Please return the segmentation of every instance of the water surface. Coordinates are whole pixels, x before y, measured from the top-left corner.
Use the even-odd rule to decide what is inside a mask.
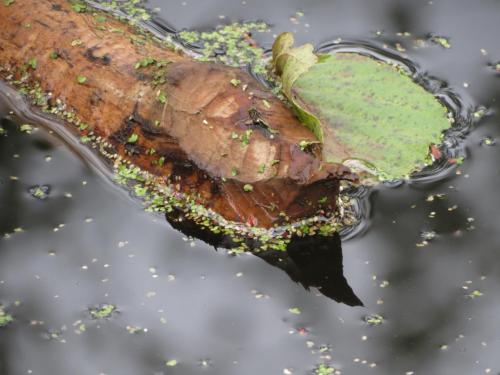
[[[149,1],[151,8],[161,7],[160,16],[175,29],[208,29],[224,21],[263,20],[272,25],[271,33],[254,36],[265,46],[271,46],[273,33],[295,31],[299,42],[326,43],[340,39],[396,48],[397,42],[401,53],[418,65],[420,70],[445,81],[468,105],[488,107],[490,114],[480,121],[462,144],[467,160],[436,181],[377,188],[370,196],[371,214],[366,232],[340,244],[337,237],[322,244],[300,244],[294,253],[280,261],[271,255],[263,259],[249,254],[234,256],[175,230],[163,217],[144,212],[139,202],[111,182],[62,139],[41,127],[30,134],[18,131],[19,120],[9,115],[7,106],[0,106],[7,137],[0,136],[0,266],[0,302],[16,320],[0,330],[0,374],[70,374],[136,375],[141,374],[306,374],[323,362],[345,374],[500,374],[500,328],[500,251],[498,187],[500,183],[499,111],[500,77],[489,64],[500,61],[499,39],[500,3],[490,0],[391,1],[387,0],[285,1],[248,0],[244,1]],[[414,48],[414,39],[426,39],[431,35],[448,36],[451,49],[430,43],[424,48]],[[116,304],[117,311],[108,319],[94,320],[88,310],[103,304]],[[381,325],[370,326],[364,319],[373,313],[384,317]],[[167,367],[165,361],[177,359],[176,367]],[[321,251],[322,257],[312,257],[312,248]],[[42,192],[34,195],[33,188],[45,186]],[[498,143],[488,146],[485,137]]]

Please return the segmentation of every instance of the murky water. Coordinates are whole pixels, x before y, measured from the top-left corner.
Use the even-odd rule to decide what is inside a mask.
[[[467,159],[434,182],[420,181],[395,187],[379,187],[370,195],[371,215],[365,232],[341,244],[337,237],[321,243],[297,243],[281,261],[274,253],[260,258],[250,254],[231,256],[172,228],[163,217],[143,212],[141,205],[89,163],[89,156],[82,158],[73,145],[41,127],[30,134],[19,131],[5,106],[0,107],[7,136],[0,136],[0,266],[0,302],[15,321],[0,329],[0,374],[106,374],[110,375],[167,374],[306,374],[323,362],[344,374],[500,374],[500,327],[500,239],[499,230],[500,143],[500,77],[489,65],[500,60],[499,46],[500,4],[494,0],[388,1],[277,1],[249,0],[245,1],[150,1],[151,8],[161,6],[161,16],[175,29],[209,28],[223,21],[261,19],[273,25],[272,33],[255,35],[264,46],[271,46],[273,32],[296,31],[298,42],[328,43],[340,39],[396,48],[419,67],[420,71],[444,81],[471,107],[485,106],[491,113],[476,124],[462,145]],[[414,39],[426,39],[430,34],[448,37],[452,47],[447,49],[432,43],[424,47]],[[110,303],[118,309],[109,318],[97,319],[89,311]]]

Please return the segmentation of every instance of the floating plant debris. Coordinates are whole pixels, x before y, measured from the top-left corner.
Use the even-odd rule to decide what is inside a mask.
[[[333,375],[335,372],[335,368],[332,367],[326,364],[321,364],[314,370],[314,374],[317,375]]]
[[[493,137],[487,136],[482,139],[481,138],[480,144],[483,146],[492,146],[496,145],[496,141]]]
[[[421,234],[421,238],[424,240],[428,241],[432,240],[436,237],[436,233],[433,231],[422,231]]]
[[[483,296],[483,293],[481,291],[477,290],[473,290],[472,292],[467,295],[467,297],[471,298],[472,299]]]
[[[296,315],[297,315],[301,314],[301,310],[299,308],[295,307],[291,308],[288,311],[293,314]]]
[[[490,4],[464,6],[445,0],[433,5],[398,4],[397,10],[392,1],[365,2],[366,21],[342,31],[343,16],[360,10],[353,2],[345,2],[341,13],[332,2],[318,8],[311,2],[303,4],[311,27],[306,34],[302,26],[295,27],[301,40],[324,40],[338,33],[353,35],[370,45],[372,41],[366,30],[394,30],[395,15],[400,14],[417,37],[431,30],[449,32],[454,47],[414,50],[410,39],[401,42],[410,59],[418,60],[420,71],[443,74],[450,83],[467,81],[472,89],[464,95],[480,94],[480,101],[490,107],[467,147],[472,162],[459,168],[463,175],[448,174],[445,179],[432,167],[427,177],[439,183],[421,182],[395,189],[382,185],[369,197],[374,209],[370,229],[353,241],[343,242],[347,278],[354,276],[367,308],[340,306],[325,296],[327,288],[318,288],[314,282],[326,276],[317,271],[324,265],[331,271],[333,263],[323,256],[315,263],[305,257],[306,268],[297,268],[289,256],[318,250],[318,246],[304,246],[300,249],[266,255],[279,257],[278,267],[291,266],[293,275],[312,287],[310,293],[290,284],[288,279],[274,274],[278,269],[248,256],[233,258],[198,241],[195,250],[190,247],[192,233],[185,238],[163,222],[163,215],[144,215],[137,211],[139,202],[122,199],[122,189],[109,187],[45,129],[31,136],[19,135],[7,119],[2,123],[10,138],[0,137],[2,156],[0,192],[4,198],[2,234],[20,226],[26,230],[0,243],[0,291],[7,310],[15,320],[0,334],[9,373],[58,374],[65,372],[68,358],[72,367],[95,374],[194,373],[198,370],[226,374],[253,372],[256,363],[261,373],[314,374],[320,371],[347,374],[497,373],[498,333],[494,331],[498,296],[498,247],[494,228],[499,208],[494,190],[500,183],[498,171],[499,147],[480,148],[480,138],[487,134],[498,137],[498,72],[486,68],[477,43],[489,50],[490,58],[498,58],[494,45],[495,18]],[[209,28],[217,1],[201,5],[189,1],[163,8],[163,17],[180,25],[198,23],[200,28]],[[281,1],[264,10],[254,9],[249,5],[224,3],[223,12],[232,16],[247,8],[249,14],[260,14],[275,27],[273,33],[296,12]],[[82,316],[82,304],[109,301],[121,307],[119,320],[109,322],[91,321],[88,313]],[[42,204],[30,204],[26,187],[46,181],[57,183],[59,193]],[[92,147],[110,152],[91,132],[93,124],[80,125],[88,138],[85,147],[74,143],[72,148],[88,162],[86,151]],[[128,181],[128,191],[146,200],[155,193],[154,181]],[[360,318],[378,307],[394,322],[370,329]],[[440,233],[432,251],[414,251],[422,229]],[[113,16],[94,15],[91,7],[83,8],[89,22],[108,29]],[[488,283],[470,285],[464,292],[459,289],[464,277],[474,279],[480,272],[489,276]],[[45,332],[61,332],[68,343],[44,340]],[[134,70],[135,58],[128,67],[137,74],[149,74],[157,68],[151,66]],[[387,43],[389,51],[396,40],[390,31],[376,42]],[[459,156],[442,146],[440,163]],[[17,298],[27,302],[22,309],[11,309],[7,300]],[[90,80],[77,88],[82,91],[100,76],[81,71]],[[201,358],[212,358],[213,368],[196,368]],[[148,334],[129,334],[126,328],[149,327]],[[49,139],[54,151],[36,149],[43,139]],[[133,151],[148,139],[138,132],[139,138],[129,150]],[[304,309],[302,315],[291,315],[287,308],[294,306]],[[67,227],[54,236],[51,229],[64,221]],[[112,270],[97,268],[101,261],[114,264]],[[158,165],[169,163],[161,158],[160,149],[155,149]],[[243,90],[244,83],[232,84],[228,78],[228,87]],[[154,288],[157,297],[146,300],[145,294]],[[391,281],[389,288],[379,288],[384,277]],[[172,369],[165,365],[174,358],[180,362]],[[48,64],[38,57],[37,72]],[[89,264],[89,271],[75,272],[82,264]],[[193,15],[192,11],[208,10],[201,18]],[[84,224],[85,217],[95,217],[95,224]],[[323,351],[323,343],[331,343],[332,352]],[[474,233],[464,230],[468,224],[477,226]],[[42,160],[49,153],[54,157],[50,164]],[[149,130],[158,131],[154,116]],[[437,213],[431,221],[426,216],[433,209]],[[477,289],[484,296],[467,297]],[[44,99],[35,93],[25,100]],[[199,119],[199,127],[214,126]],[[61,197],[66,191],[73,195],[72,200]],[[206,275],[206,282],[197,282],[200,274]],[[84,53],[85,38],[77,50]],[[157,269],[154,274],[147,271],[153,264]],[[259,174],[260,162],[251,169]],[[457,24],[470,26],[466,33]],[[74,84],[77,72],[68,75]],[[240,175],[246,171],[232,164]],[[144,38],[136,38],[130,43],[141,43]],[[168,208],[162,195],[161,208]],[[10,157],[15,153],[22,155],[18,160]],[[446,191],[446,201],[437,196]],[[63,53],[55,61],[64,63]],[[239,138],[233,144],[242,149]],[[46,255],[53,248],[57,256]],[[161,319],[168,314],[168,326]],[[369,276],[380,275],[375,283]],[[83,189],[82,178],[89,182]],[[266,163],[265,174],[272,168]],[[99,264],[90,263],[97,256]],[[61,112],[73,110],[69,105]],[[66,323],[70,332],[62,331]],[[19,175],[19,181],[8,179]]]
[[[62,58],[53,59],[50,55],[54,47],[37,43],[32,52],[37,61],[36,72],[9,65],[0,67],[2,77],[43,111],[55,116],[79,130],[81,142],[97,150],[116,167],[118,181],[127,184],[138,197],[143,197],[151,211],[171,213],[180,211],[189,219],[217,234],[221,233],[233,238],[239,252],[252,248],[284,250],[294,235],[330,235],[348,222],[353,223],[346,200],[338,196],[341,181],[355,179],[346,167],[330,163],[322,163],[319,155],[309,146],[315,137],[292,116],[291,110],[247,72],[220,65],[201,63],[182,53],[172,43],[156,39],[150,34],[114,18],[106,18],[106,30],[102,30],[103,39],[93,33],[106,15],[88,5],[75,10],[62,1],[59,7],[68,9],[67,17],[80,26],[75,28],[76,32],[63,35],[74,64],[69,81],[62,83],[52,67],[63,63]],[[117,85],[131,81],[149,81],[138,95],[145,96],[139,109],[133,95],[120,96],[120,90],[107,91],[109,96],[101,96],[98,101],[105,119],[97,124],[81,103],[95,99],[94,90],[105,90],[106,83],[101,80],[89,78],[104,66],[111,66],[107,78]],[[251,60],[237,61],[237,51],[247,48],[263,63],[261,52],[248,34],[252,28],[264,30],[263,24],[253,23],[243,27],[233,24],[218,31],[227,41],[244,36],[242,41],[230,46],[224,55],[233,55],[234,59],[226,64],[239,66]],[[194,84],[199,91],[226,98],[227,91],[246,108],[235,112],[239,119],[209,114],[228,110],[221,101],[199,102],[198,109],[192,108],[193,96],[190,92]],[[228,136],[236,132],[235,142],[242,147],[232,147],[219,158],[213,158],[207,148],[212,147],[217,155],[221,128]],[[123,45],[129,53],[125,56],[115,54],[117,49],[112,48],[101,58],[86,46],[91,41],[83,35],[91,35],[101,47]],[[51,9],[46,21],[62,20],[62,13]],[[50,40],[52,34],[62,37],[53,28],[44,30],[44,41]],[[172,110],[184,116],[174,121],[163,112]],[[110,104],[115,93],[122,99],[120,108]],[[166,146],[162,143],[165,136],[171,137],[179,144]],[[220,42],[220,37],[201,33],[198,37]],[[194,127],[201,136],[191,137],[185,126]],[[285,145],[280,150],[290,150],[277,156],[276,140]],[[181,85],[172,84],[174,77],[190,80]],[[130,42],[138,37],[144,38],[141,45]],[[197,180],[194,189],[186,173]],[[282,197],[272,196],[271,191],[287,194]],[[182,152],[174,152],[169,148],[181,146]],[[207,79],[220,83],[206,86]],[[12,7],[8,11],[21,12],[21,8]],[[31,17],[42,17],[32,9]],[[212,102],[218,109],[206,109]],[[258,154],[258,158],[249,157],[246,153]],[[42,9],[45,3],[32,3]],[[172,166],[183,165],[182,172]],[[33,33],[39,27],[32,22]],[[177,110],[187,105],[191,110]],[[12,47],[12,58],[18,57]],[[78,90],[79,96],[72,95],[73,90]],[[269,155],[262,152],[264,144]],[[115,62],[116,56],[120,58],[120,65]],[[51,92],[45,90],[50,82]],[[331,199],[322,200],[327,194]]]
[[[3,327],[5,327],[13,321],[13,317],[5,311],[3,306],[1,304],[0,307],[0,328]]]
[[[373,326],[377,326],[383,323],[384,322],[384,318],[381,315],[377,314],[371,314],[366,316],[365,316],[364,320],[368,325]]]
[[[20,131],[27,133],[27,134],[31,134],[31,133],[34,129],[34,127],[32,125],[28,124],[22,124],[20,127]]]
[[[430,41],[446,49],[452,48],[450,43],[449,38],[448,38],[441,36],[431,36],[430,39]]]
[[[241,67],[248,65],[252,68],[254,72],[264,74],[266,73],[266,62],[263,56],[264,50],[256,44],[252,37],[252,33],[264,33],[269,31],[269,26],[263,22],[245,22],[243,23],[232,23],[228,25],[220,26],[212,31],[201,32],[193,31],[182,31],[178,34],[181,40],[200,49],[202,57],[197,58],[202,61],[210,61],[219,62],[230,66]],[[232,79],[230,83],[237,87],[241,83],[236,79]]]
[[[93,319],[102,319],[109,318],[113,315],[112,314],[116,312],[116,306],[115,306],[111,304],[103,304],[97,307],[89,309],[90,314]]]
[[[178,363],[177,360],[173,359],[166,361],[166,363],[165,363],[167,367],[173,367],[177,366]]]
[[[406,178],[414,172],[431,163],[428,146],[441,143],[442,132],[451,126],[450,115],[446,107],[435,97],[414,81],[403,66],[393,66],[373,58],[354,53],[314,54],[312,45],[308,44],[293,48],[294,39],[292,33],[283,33],[277,38],[273,48],[273,62],[276,72],[280,76],[284,93],[294,106],[302,122],[313,131],[322,146],[323,157],[329,162],[344,163],[357,170],[374,174],[381,180],[392,180]]]
[[[147,331],[147,330],[144,329],[140,327],[127,325],[126,328],[127,331],[131,334],[136,334]]]
[[[31,187],[30,187],[28,191],[32,197],[33,197],[40,200],[44,200],[48,198],[51,189],[49,185],[35,185]]]

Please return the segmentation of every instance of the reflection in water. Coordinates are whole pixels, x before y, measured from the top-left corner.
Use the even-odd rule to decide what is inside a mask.
[[[339,234],[330,237],[316,236],[318,237],[294,238],[287,251],[268,251],[255,254],[268,263],[285,271],[293,281],[301,284],[307,289],[314,286],[324,295],[336,301],[352,306],[362,306],[363,304],[354,293],[343,275],[341,240]],[[171,225],[188,236],[198,238],[217,248],[225,248],[230,249],[238,245],[230,237],[223,234],[216,234],[180,217],[180,212],[167,216],[167,219]],[[16,105],[16,111],[29,122],[35,123],[55,130],[70,146],[77,147],[78,141],[72,134],[66,134],[65,128],[59,125],[29,109],[24,101],[4,85],[0,83],[0,88],[10,95],[6,98],[11,105]],[[364,230],[369,209],[366,205],[368,201],[365,197],[369,194],[366,188],[353,189],[350,195],[356,202],[354,209],[359,223],[350,227],[346,227],[342,234],[343,238],[354,236]],[[79,153],[86,152],[85,159],[105,175],[110,178],[109,172],[104,172],[107,166],[91,154],[91,150],[79,147]],[[8,215],[0,216],[0,224],[5,220],[15,221],[15,212]],[[258,248],[254,240],[248,238],[244,240],[249,249]],[[0,153],[0,160],[7,160],[11,157],[10,150],[4,149],[5,154]],[[4,126],[12,129],[16,128],[5,122]],[[17,205],[8,205],[16,211]],[[42,148],[50,148],[50,146],[37,145]],[[9,201],[14,202],[14,198],[10,197]]]
[[[378,187],[371,194],[370,230],[352,241],[343,241],[344,260],[336,237],[328,239],[330,245],[321,250],[317,243],[294,242],[287,252],[259,254],[306,287],[316,286],[327,296],[348,303],[351,291],[342,275],[342,264],[367,308],[355,309],[309,294],[256,258],[218,256],[203,246],[192,247],[154,215],[142,213],[137,203],[93,173],[100,170],[89,152],[81,160],[92,165],[92,173],[75,156],[87,151],[68,136],[63,138],[75,151],[74,155],[53,136],[40,130],[28,136],[3,123],[9,137],[0,137],[0,301],[16,320],[0,330],[0,375],[31,374],[81,374],[158,374],[203,375],[308,374],[327,356],[342,373],[359,375],[426,374],[499,374],[500,252],[498,229],[500,170],[499,79],[486,64],[500,59],[497,34],[500,3],[448,0],[421,3],[390,0],[349,0],[305,2],[300,26],[289,22],[295,8],[289,1],[253,0],[246,5],[220,0],[185,2],[150,0],[151,7],[162,6],[162,16],[179,28],[210,27],[223,12],[227,19],[263,19],[274,24],[273,33],[294,28],[302,42],[342,39],[366,40],[374,29],[387,31],[369,42],[391,45],[398,42],[407,49],[408,58],[418,63],[422,71],[442,78],[463,97],[474,96],[474,103],[492,110],[467,138],[467,161],[436,179],[421,178],[396,188]],[[412,37],[395,36],[405,30],[417,39],[435,31],[450,38],[453,47],[446,50],[434,45],[415,50]],[[105,302],[116,304],[121,312],[112,319],[98,322],[86,320],[88,308]],[[34,200],[27,191],[34,184],[53,186],[47,201]],[[376,327],[363,324],[363,316],[373,313],[382,315],[385,321]],[[46,331],[63,331],[66,343],[42,338]],[[418,247],[422,230],[436,234],[426,247]],[[482,138],[488,136],[496,140],[496,147],[479,146]],[[127,327],[148,327],[148,332],[130,334]],[[50,152],[39,145],[42,137],[54,145]],[[222,237],[203,240],[227,248]],[[87,326],[85,333],[74,333],[80,321]],[[165,360],[177,359],[176,368],[166,367]],[[311,255],[311,250],[324,252],[320,261]],[[300,307],[301,315],[290,314],[289,307]],[[199,360],[209,358],[211,366],[201,367]],[[1,118],[11,108],[0,104]],[[25,232],[3,236],[21,226]],[[256,299],[253,289],[269,297]],[[52,231],[60,223],[66,223],[64,230]],[[93,223],[85,223],[85,217],[94,217]],[[408,10],[392,9],[395,4]]]
[[[362,301],[357,297],[345,278],[343,274],[343,260],[340,236],[336,232],[333,236],[295,237],[289,245],[286,252],[280,251],[270,251],[254,253],[271,265],[281,269],[286,272],[292,280],[302,285],[307,289],[314,286],[324,295],[336,301],[352,306],[363,306]],[[230,248],[233,244],[230,238],[223,234],[216,234],[199,226],[194,223],[184,219],[179,212],[173,215],[168,215],[167,219],[173,227],[188,236],[200,239],[216,248],[225,247]]]
[[[292,241],[287,250],[286,253],[274,251],[256,255],[272,265],[284,270],[292,280],[301,284],[307,289],[310,287],[317,287],[322,294],[338,302],[341,302],[351,306],[363,306],[362,302],[355,294],[343,274],[343,260],[340,236],[336,233],[334,236],[328,237],[319,236],[313,237],[298,238]]]

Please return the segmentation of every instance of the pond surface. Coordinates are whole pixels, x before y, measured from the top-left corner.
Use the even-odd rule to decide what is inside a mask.
[[[470,107],[485,106],[489,111],[462,143],[467,158],[441,178],[394,187],[380,186],[369,195],[371,213],[364,232],[340,244],[339,238],[296,244],[282,261],[272,254],[262,258],[249,254],[233,256],[174,229],[163,217],[144,212],[141,204],[94,167],[78,150],[42,126],[28,133],[18,129],[21,121],[10,115],[8,106],[0,104],[1,123],[7,134],[0,137],[0,302],[14,321],[0,329],[0,374],[158,375],[163,374],[308,374],[324,363],[322,375],[331,373],[384,375],[403,374],[500,374],[500,236],[498,187],[500,183],[500,76],[490,65],[499,61],[500,3],[494,0],[362,1],[247,0],[243,2],[156,0],[149,2],[151,8],[161,7],[160,16],[175,29],[209,29],[222,22],[260,19],[272,25],[271,33],[254,36],[267,48],[272,44],[272,34],[293,30],[299,43],[310,41],[318,45],[340,38],[396,48],[425,72],[446,82]],[[450,49],[428,42],[425,48],[414,41],[431,35],[449,37]],[[96,317],[107,309],[112,310],[107,318]]]

